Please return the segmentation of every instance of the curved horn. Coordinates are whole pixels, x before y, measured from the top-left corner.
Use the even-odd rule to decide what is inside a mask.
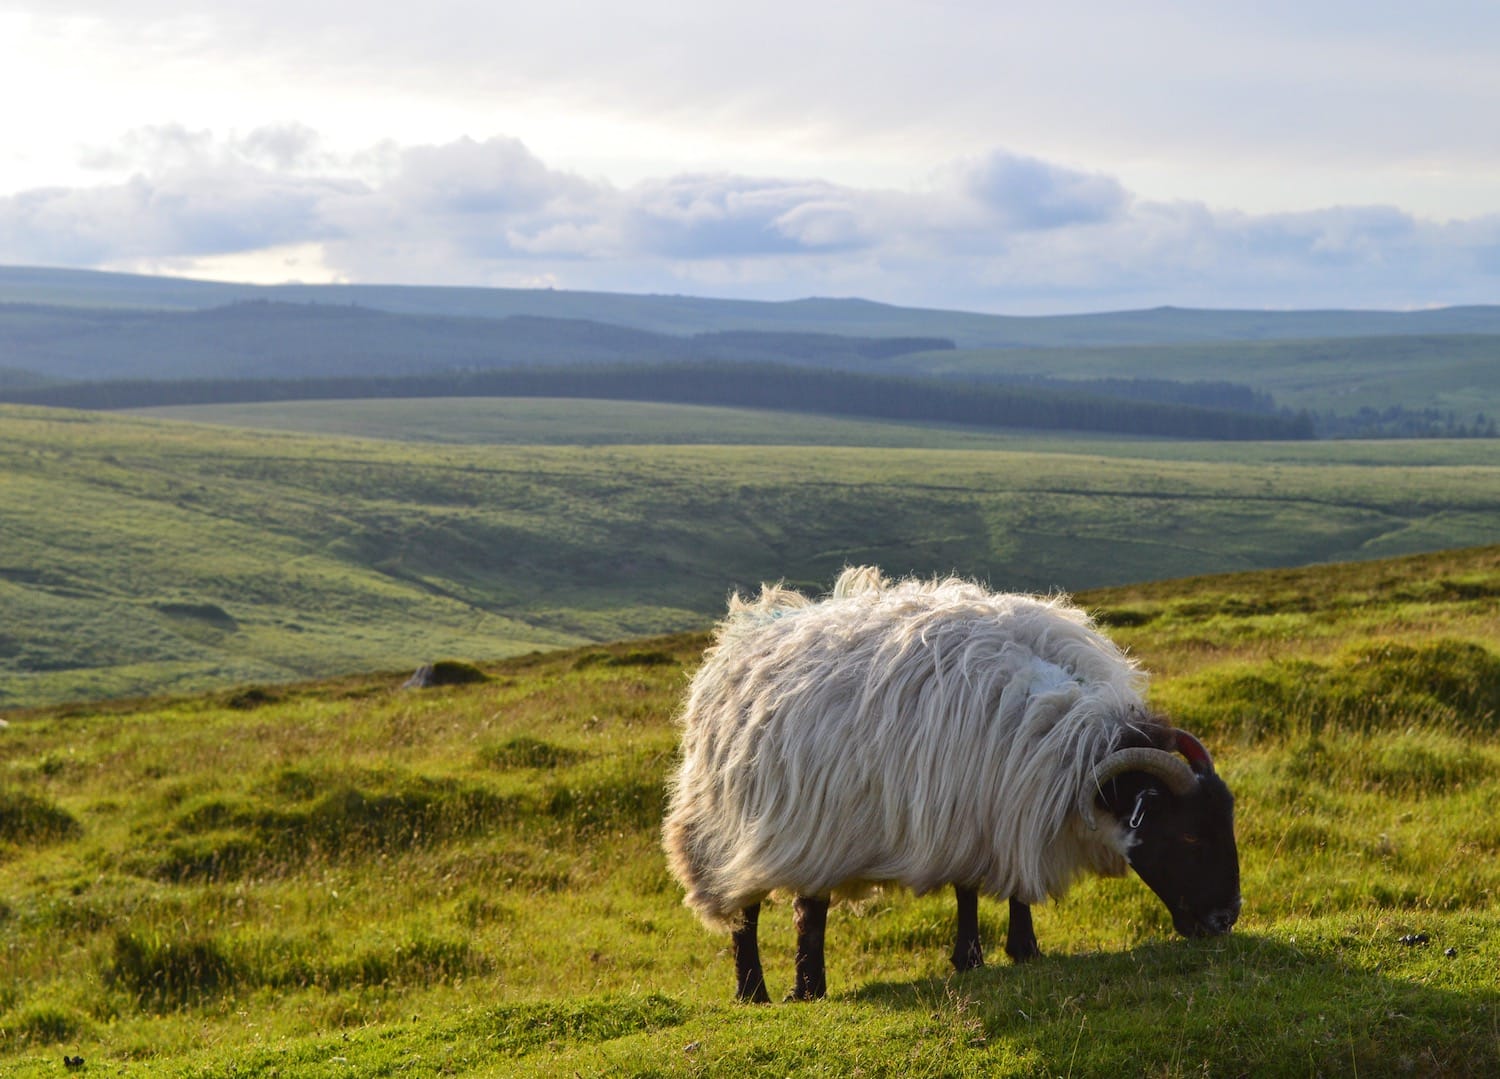
[[[1117,751],[1103,759],[1095,769],[1093,775],[1095,785],[1099,787],[1120,774],[1131,771],[1146,772],[1162,780],[1173,794],[1181,796],[1191,792],[1198,786],[1198,775],[1194,768],[1175,753],[1151,748],[1135,747]]]

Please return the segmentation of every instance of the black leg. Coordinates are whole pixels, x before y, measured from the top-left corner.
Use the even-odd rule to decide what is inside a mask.
[[[984,963],[978,923],[978,893],[976,888],[954,885],[957,902],[957,932],[951,960],[955,969],[960,972],[982,967]]]
[[[732,935],[737,981],[736,998],[742,1002],[769,1003],[770,998],[765,986],[757,941],[759,904],[754,904],[743,910],[743,923]]]
[[[1036,940],[1030,906],[1012,897],[1009,901],[1009,922],[1005,950],[1012,960],[1018,963],[1037,958],[1041,954]]]
[[[824,949],[826,922],[829,900],[812,897],[797,896],[794,905],[794,918],[797,935],[797,947],[795,964],[796,980],[790,1000],[807,1001],[823,998],[826,994],[826,979]]]

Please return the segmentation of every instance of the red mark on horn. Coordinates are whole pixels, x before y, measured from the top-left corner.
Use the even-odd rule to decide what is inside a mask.
[[[1198,739],[1192,735],[1179,729],[1174,729],[1175,743],[1177,750],[1189,761],[1195,772],[1204,773],[1213,771],[1213,762],[1210,754]]]

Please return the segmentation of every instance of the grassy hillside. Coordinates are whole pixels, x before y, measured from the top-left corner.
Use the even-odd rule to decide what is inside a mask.
[[[1411,409],[1454,410],[1466,423],[1477,413],[1500,415],[1500,335],[1390,336],[1314,340],[1150,345],[1133,347],[977,350],[935,353],[884,361],[884,370],[951,375],[1030,375],[1067,378],[1148,377],[1176,380],[1231,380],[1272,395],[1279,407],[1350,415],[1363,408],[1383,409],[1396,405]]]
[[[944,1075],[1493,1074],[1500,1070],[1500,837],[1493,808],[1500,796],[1500,547],[1380,562],[1137,586],[1081,596],[1155,672],[1153,699],[1206,739],[1237,798],[1245,912],[1231,937],[1195,942],[1174,938],[1164,909],[1138,880],[1090,881],[1036,915],[1043,959],[1020,969],[998,957],[1004,904],[980,904],[994,966],[956,977],[948,966],[953,898],[888,894],[829,916],[829,999],[814,1005],[735,1006],[728,944],[693,921],[665,870],[655,836],[676,737],[670,718],[705,638],[688,635],[488,663],[485,682],[424,691],[396,689],[405,672],[161,701],[13,714],[0,739],[0,1072],[26,1078],[62,1074],[61,1056],[83,1056],[88,1073],[164,1076]],[[762,915],[762,944],[775,997],[790,983],[792,929],[786,903]]]
[[[1368,456],[1249,444],[1238,456],[1188,444],[1070,442],[1029,449],[884,449],[860,445],[854,425],[849,446],[442,446],[255,432],[56,411],[0,409],[0,478],[7,511],[0,519],[0,597],[8,615],[0,636],[0,705],[120,695],[416,664],[444,652],[480,657],[699,626],[712,619],[729,587],[775,578],[820,582],[851,561],[878,561],[900,572],[966,572],[1014,588],[1074,588],[1194,573],[1392,554],[1484,542],[1497,535],[1500,448],[1488,443],[1367,447]]]
[[[768,579],[827,580],[844,563],[876,560],[899,572],[966,572],[1012,588],[1082,587],[1195,573],[1393,554],[1485,542],[1497,535],[1500,448],[1486,443],[1359,448],[1246,446],[1233,453],[1185,444],[1062,442],[1058,448],[905,449],[866,445],[853,424],[848,445],[433,445],[287,435],[67,412],[0,408],[0,602],[0,706],[294,678],[378,667],[413,666],[440,653],[492,658],[540,648],[703,626],[718,612],[727,589]]]
[[[1413,334],[1500,334],[1500,307],[1486,306],[1407,312],[1355,311],[1223,311],[1165,308],[1137,311],[1024,317],[902,307],[856,299],[813,298],[781,302],[742,301],[675,295],[642,295],[551,290],[345,285],[248,286],[135,275],[23,267],[0,267],[0,303],[193,310],[250,300],[353,305],[407,314],[497,318],[519,315],[591,320],[662,333],[683,334],[732,330],[829,333],[874,336],[936,336],[953,338],[966,347],[1060,347]]]
[[[1065,431],[979,428],[858,419],[802,413],[594,399],[466,397],[462,398],[305,400],[234,404],[166,406],[128,410],[127,415],[261,430],[340,435],[405,442],[492,445],[698,445],[825,446],[1026,452],[1204,463],[1238,463],[1259,467],[1277,464],[1418,467],[1434,465],[1491,467],[1500,465],[1500,445],[1486,440],[1373,440],[1237,442],[1133,438]]]

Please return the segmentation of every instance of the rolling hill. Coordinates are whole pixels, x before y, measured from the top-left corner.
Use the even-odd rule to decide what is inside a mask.
[[[54,378],[75,380],[274,379],[345,377],[373,378],[489,368],[708,361],[735,362],[791,362],[828,367],[856,368],[904,354],[950,349],[953,343],[941,338],[874,338],[806,333],[720,332],[680,337],[589,320],[514,315],[499,319],[400,314],[363,307],[326,304],[247,301],[219,307],[182,311],[25,306],[0,307],[0,352],[10,365]]]
[[[339,395],[394,396],[404,391],[391,380],[559,367],[708,365],[718,370],[752,363],[809,367],[866,377],[898,377],[966,387],[1103,399],[1121,414],[1151,404],[1219,408],[1251,415],[1278,412],[1325,437],[1493,436],[1500,409],[1500,307],[1410,312],[1261,312],[1158,310],[1028,318],[900,308],[854,300],[811,300],[771,303],[529,290],[318,286],[253,287],[115,275],[0,267],[0,394],[12,400],[95,407]],[[140,381],[234,382],[193,391],[116,385]],[[36,388],[59,379],[107,384],[103,391]],[[1104,429],[1167,432],[1132,418]],[[728,385],[703,402],[742,405]],[[442,393],[508,393],[478,385],[438,390]],[[311,385],[319,379],[359,379],[332,389]],[[1203,424],[1188,423],[1174,434],[1198,437]],[[800,392],[789,386],[784,402],[794,407]],[[406,393],[428,397],[435,391],[414,385]],[[865,390],[840,395],[856,401]]]
[[[618,404],[605,411],[621,434],[615,444],[432,443],[305,436],[0,405],[0,572],[0,706],[177,690],[416,664],[448,652],[480,658],[701,626],[717,613],[728,590],[765,580],[822,581],[847,562],[875,561],[899,572],[965,572],[1014,588],[1065,590],[1197,573],[1370,557],[1490,542],[1500,530],[1500,444],[1490,441],[1385,444],[988,441],[971,434],[770,415]],[[467,423],[504,428],[507,415],[577,433],[600,428],[601,409],[556,402],[504,403]],[[432,402],[425,420],[432,429],[454,428],[452,408],[476,404]],[[700,441],[663,444],[659,431],[693,432]],[[708,444],[738,425],[742,445]]]
[[[547,289],[504,289],[359,285],[299,285],[253,286],[101,272],[0,266],[0,304],[35,304],[82,308],[198,310],[252,301],[355,306],[395,313],[493,319],[522,315],[559,319],[584,319],[646,331],[679,335],[720,331],[809,332],[878,337],[905,336],[952,338],[962,348],[1055,347],[1403,335],[1500,334],[1500,306],[1476,306],[1406,312],[1364,311],[1217,311],[1174,308],[1055,316],[1010,316],[892,306],[864,300],[816,298],[779,302],[738,301],[696,297],[578,292]]]

